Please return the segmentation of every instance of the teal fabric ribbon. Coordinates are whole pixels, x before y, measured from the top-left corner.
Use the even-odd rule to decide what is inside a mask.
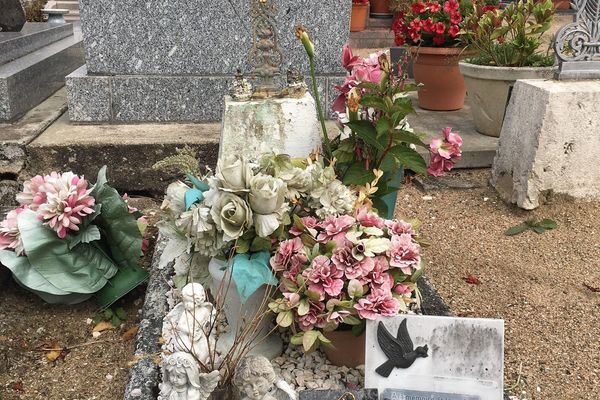
[[[231,269],[232,277],[235,284],[242,303],[245,303],[251,295],[255,293],[262,285],[277,285],[278,281],[274,275],[269,263],[270,257],[270,253],[266,251],[254,253],[239,254],[234,257]]]
[[[189,210],[193,204],[202,202],[204,199],[204,192],[209,190],[209,186],[205,183],[201,181],[197,178],[190,174],[188,174],[187,177],[192,183],[194,187],[186,191],[184,198],[185,202],[185,206],[186,210]]]

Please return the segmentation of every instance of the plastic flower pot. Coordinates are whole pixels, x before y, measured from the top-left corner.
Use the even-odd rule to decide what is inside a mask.
[[[464,77],[469,97],[469,102],[475,127],[478,132],[488,136],[499,137],[506,109],[512,89],[517,79],[552,79],[557,67],[501,67],[476,65],[463,61],[458,64]]]
[[[458,66],[459,60],[473,54],[467,52],[462,48],[428,47],[408,47],[413,59],[413,70],[415,82],[422,85],[418,90],[418,106],[424,109],[436,111],[452,111],[462,109],[467,91],[463,77]]]
[[[127,294],[132,290],[143,282],[148,278],[148,272],[138,266],[132,267],[121,268],[114,277],[110,279],[106,285],[99,291],[95,295],[98,303],[102,309],[108,308],[115,302]]]
[[[391,18],[395,15],[390,11],[390,0],[370,0],[370,18]]]
[[[366,28],[368,10],[369,4],[358,4],[352,3],[352,10],[350,22],[350,32],[357,32],[364,31]]]
[[[330,332],[323,332],[324,336],[332,342],[333,347],[325,346],[321,347],[326,356],[331,363],[337,366],[345,366],[349,368],[354,368],[365,363],[365,335],[364,333],[357,337],[353,334],[351,330],[337,330]]]

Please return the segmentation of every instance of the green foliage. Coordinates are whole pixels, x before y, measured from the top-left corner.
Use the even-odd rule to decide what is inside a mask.
[[[119,327],[123,322],[127,320],[127,315],[125,311],[122,307],[114,309],[109,308],[104,310],[96,314],[93,319],[94,325],[104,321],[110,322],[114,327]]]
[[[196,152],[187,145],[181,149],[177,149],[175,155],[169,156],[154,164],[152,168],[156,170],[170,171],[174,170],[183,175],[189,175],[196,176],[200,175],[200,166]]]
[[[47,0],[33,0],[25,3],[24,8],[26,16],[26,20],[29,22],[44,22],[44,16],[42,11],[45,7]]]
[[[547,54],[540,54],[538,51],[542,44],[542,35],[551,27],[555,11],[552,0],[519,0],[518,2],[508,4],[503,10],[487,11],[480,5],[476,5],[476,11],[466,16],[460,36],[463,44],[478,52],[478,56],[469,60],[473,64],[509,67],[548,66],[554,65],[554,57]]]
[[[538,234],[542,234],[547,230],[552,230],[557,228],[558,226],[554,220],[545,218],[539,221],[533,219],[527,220],[521,223],[506,230],[504,233],[507,236],[514,236],[520,234],[529,230],[531,230]]]

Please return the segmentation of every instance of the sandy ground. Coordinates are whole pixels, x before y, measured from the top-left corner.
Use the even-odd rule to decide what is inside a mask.
[[[558,199],[530,213],[503,203],[487,184],[489,170],[457,172],[451,175],[479,183],[485,187],[466,190],[451,190],[423,192],[414,185],[404,187],[399,196],[397,213],[408,218],[418,218],[423,224],[421,233],[431,240],[432,246],[425,250],[428,263],[427,275],[456,315],[472,317],[499,318],[505,319],[505,386],[511,394],[534,400],[596,400],[600,398],[600,294],[593,289],[600,289],[600,203],[574,203]],[[503,233],[506,229],[532,217],[554,219],[559,225],[557,229],[540,235],[530,231],[514,237],[507,237]],[[480,285],[469,284],[464,280],[470,273],[480,279]],[[431,200],[423,200],[424,196],[432,196]]]

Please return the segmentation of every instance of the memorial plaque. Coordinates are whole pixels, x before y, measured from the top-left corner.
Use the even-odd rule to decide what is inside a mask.
[[[501,320],[407,315],[367,322],[366,345],[365,388],[377,388],[382,395],[381,399],[394,400],[503,400],[503,338],[504,324]]]
[[[363,390],[344,391],[342,390],[307,390],[299,392],[299,400],[378,400],[378,391],[375,389],[365,389]]]

